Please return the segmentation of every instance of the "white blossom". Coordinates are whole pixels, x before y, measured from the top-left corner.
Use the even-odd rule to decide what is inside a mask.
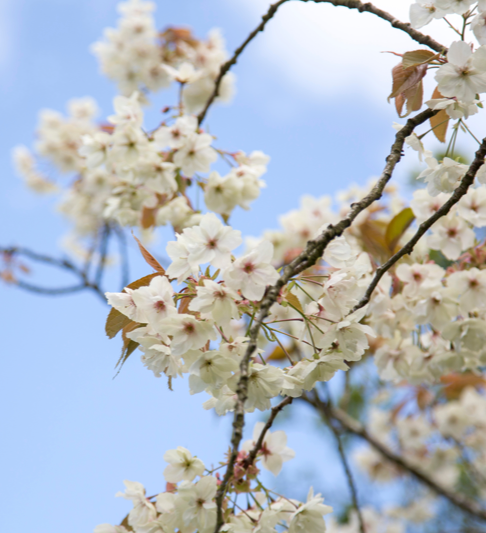
[[[174,450],[170,450],[165,453],[163,459],[170,464],[164,469],[164,476],[167,481],[171,483],[176,483],[183,480],[192,481],[197,476],[201,476],[205,469],[204,463],[196,457],[193,457],[189,450],[181,446]]]

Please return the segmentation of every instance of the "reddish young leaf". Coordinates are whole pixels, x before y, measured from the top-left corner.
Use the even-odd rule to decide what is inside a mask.
[[[115,337],[119,331],[123,329],[131,320],[123,314],[114,308],[112,308],[106,320],[105,329],[107,335],[110,339]],[[164,274],[161,272],[156,272],[143,277],[129,284],[127,287],[134,290],[140,288],[140,287],[149,285],[151,280],[155,277]],[[125,290],[121,291],[125,293]]]
[[[410,67],[405,69],[401,63],[392,68],[392,79],[393,77],[392,91],[387,99],[396,98],[395,106],[400,117],[406,116],[412,112],[420,109],[422,105],[423,91],[423,87],[422,80],[426,73],[427,69],[427,64]],[[407,103],[407,113],[402,116],[402,109],[405,102]]]
[[[160,264],[146,249],[135,235],[133,235],[134,238],[137,242],[142,255],[148,264],[155,270],[163,274],[165,274],[165,270]]]
[[[447,131],[450,118],[446,111],[442,108],[437,114],[430,118],[430,123],[434,133],[437,139],[441,142],[446,142],[446,137]],[[444,98],[438,89],[438,87],[436,87],[432,95],[432,99],[437,99]]]

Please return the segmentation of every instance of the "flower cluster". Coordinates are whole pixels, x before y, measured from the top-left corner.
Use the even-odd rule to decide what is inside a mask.
[[[94,44],[92,50],[99,59],[102,73],[116,82],[121,95],[129,96],[139,90],[148,90],[154,92],[170,86],[174,80],[183,85],[183,103],[189,113],[195,113],[204,105],[214,88],[214,81],[227,57],[223,38],[217,30],[213,30],[206,41],[198,40],[185,28],[168,28],[162,32],[157,31],[154,18],[155,3],[142,0],[130,0],[119,4],[118,8],[121,15],[116,29],[110,28],[106,29],[104,39]],[[234,77],[230,72],[223,78],[218,98],[223,101],[228,101],[232,97]]]
[[[213,31],[206,40],[197,40],[187,28],[155,29],[153,2],[130,0],[119,5],[121,16],[116,29],[107,29],[103,40],[92,46],[104,74],[117,83],[120,94],[114,98],[114,114],[98,124],[96,103],[89,98],[70,101],[67,118],[53,111],[41,112],[35,153],[55,169],[75,177],[67,187],[60,187],[25,146],[13,153],[17,169],[31,189],[43,194],[62,190],[61,211],[72,220],[75,236],[98,246],[100,231],[133,227],[146,234],[163,225],[172,225],[176,238],[165,246],[170,263],[165,270],[139,242],[141,252],[155,272],[105,295],[112,309],[106,326],[110,336],[122,331],[123,345],[122,362],[138,347],[143,364],[157,377],[167,376],[170,389],[175,378],[187,376],[190,394],[207,393],[203,407],[222,415],[235,410],[268,411],[277,397],[298,398],[317,406],[324,383],[346,371],[346,391],[350,388],[352,369],[373,369],[381,392],[374,399],[387,409],[369,408],[369,433],[428,479],[446,490],[456,490],[464,473],[486,480],[486,437],[484,380],[480,374],[486,364],[486,243],[480,239],[486,223],[486,163],[465,183],[472,168],[454,151],[459,134],[476,138],[465,121],[482,110],[481,95],[486,92],[486,0],[418,0],[410,6],[411,27],[418,29],[440,18],[460,37],[446,48],[407,51],[392,72],[394,101],[399,115],[422,109],[423,77],[433,69],[437,86],[427,104],[431,129],[421,134],[414,132],[403,140],[426,166],[417,176],[425,186],[414,191],[410,201],[399,195],[397,186],[386,184],[382,197],[354,215],[355,206],[378,183],[374,179],[365,187],[354,185],[333,198],[304,196],[300,207],[280,217],[280,228],[246,240],[227,223],[235,208],[247,209],[259,197],[269,157],[261,152],[230,152],[217,147],[216,137],[203,128],[202,119],[227,55],[219,32]],[[211,470],[182,446],[164,454],[166,491],[147,499],[143,485],[127,480],[124,496],[134,507],[120,526],[99,525],[95,533],[214,532],[218,510],[223,513],[222,533],[272,533],[284,527],[291,533],[326,531],[323,516],[332,511],[311,489],[304,503],[277,494],[262,485],[257,464],[276,475],[293,455],[283,431],[269,432],[262,421],[255,426],[253,438],[234,450],[234,456]],[[329,529],[337,533],[405,530],[404,521],[427,522],[433,515],[434,500],[426,491],[422,499],[378,511],[370,507],[351,511],[345,524],[331,519]],[[312,266],[288,276],[277,293],[281,271],[327,228],[336,228],[351,212],[352,224],[333,238]],[[394,481],[404,473],[377,451],[359,449],[354,460],[376,481]],[[179,89],[176,104],[165,107],[152,128],[144,124],[149,94],[174,84]],[[444,206],[448,208],[417,243],[391,265],[387,263],[427,220]],[[429,133],[445,143],[450,120],[455,121],[445,153],[434,155],[424,144]],[[216,101],[231,98],[233,78],[228,72],[221,80]],[[258,348],[247,353],[254,321],[261,330],[251,338]],[[218,159],[230,165],[226,174],[214,169]],[[217,510],[216,493],[223,482],[223,504]],[[486,489],[478,484],[473,497],[486,499]],[[244,510],[236,501],[240,492],[249,496]],[[473,182],[457,202],[457,187]],[[217,470],[228,466],[229,478],[222,482]],[[413,404],[399,392],[412,390]],[[198,191],[203,190],[205,208],[198,203]],[[245,400],[237,394],[246,380]],[[332,397],[326,406],[328,417],[334,406]],[[458,14],[459,29],[448,20]],[[3,252],[12,265],[13,251]],[[396,155],[394,144],[388,166]]]
[[[193,456],[187,448],[179,447],[164,453],[164,460],[169,463],[164,472],[167,490],[147,499],[144,486],[139,482],[125,481],[126,490],[116,495],[132,501],[133,507],[121,526],[102,524],[95,528],[94,533],[124,533],[128,531],[125,525],[137,533],[154,533],[170,531],[209,533],[213,531],[216,523],[216,491],[220,483],[219,474],[214,472],[227,463],[223,463],[210,471],[199,458]],[[243,450],[239,455],[232,489],[225,499],[224,524],[220,530],[228,533],[277,532],[276,526],[284,524],[291,532],[309,531],[317,533],[325,530],[324,515],[332,512],[332,508],[323,504],[323,498],[310,489],[306,503],[286,498],[265,487],[258,478],[259,470],[255,464],[247,464],[248,454]],[[282,462],[293,457],[293,451],[285,447],[286,437],[282,430],[273,434],[267,433],[259,455],[262,459],[263,466],[277,474]],[[252,504],[243,509],[237,502],[240,493],[251,497]],[[262,427],[257,425],[254,432],[255,440],[259,437]],[[250,440],[247,447],[249,451],[254,445]]]

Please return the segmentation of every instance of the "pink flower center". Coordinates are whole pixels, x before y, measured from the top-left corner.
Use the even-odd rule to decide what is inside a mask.
[[[244,265],[243,270],[245,273],[249,274],[253,272],[255,267],[254,266],[251,262],[249,262]]]
[[[166,306],[166,303],[162,300],[158,300],[160,301],[155,302],[154,307],[157,312],[161,312],[165,310]]]

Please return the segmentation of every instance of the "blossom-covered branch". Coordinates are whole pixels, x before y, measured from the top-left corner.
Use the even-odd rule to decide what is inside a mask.
[[[281,290],[290,280],[294,276],[314,265],[321,257],[326,247],[333,239],[342,235],[360,213],[380,198],[386,185],[391,178],[396,165],[400,160],[405,140],[413,131],[418,126],[437,113],[429,109],[408,120],[406,125],[396,134],[396,138],[387,157],[387,162],[380,178],[368,195],[350,206],[350,211],[347,216],[335,225],[331,225],[316,239],[308,242],[304,251],[283,269],[283,273],[274,285],[268,288],[257,315],[250,330],[248,346],[240,365],[240,376],[236,392],[237,400],[234,413],[233,430],[231,441],[232,450],[225,475],[216,495],[217,510],[218,512],[215,533],[218,532],[223,522],[222,515],[222,504],[227,486],[231,478],[238,453],[239,445],[243,437],[244,415],[244,405],[247,399],[248,383],[249,374],[248,369],[251,356],[257,348],[257,339],[264,320],[267,316],[272,305],[276,302]]]
[[[353,312],[365,306],[370,300],[371,296],[384,274],[403,257],[411,253],[418,242],[433,225],[436,222],[441,218],[446,216],[457,203],[466,195],[476,176],[479,170],[484,165],[486,154],[486,137],[476,152],[475,157],[468,170],[455,190],[448,200],[431,216],[426,220],[420,224],[414,236],[395,254],[383,264],[377,268],[372,281],[368,287],[365,294],[358,304],[353,308]]]

